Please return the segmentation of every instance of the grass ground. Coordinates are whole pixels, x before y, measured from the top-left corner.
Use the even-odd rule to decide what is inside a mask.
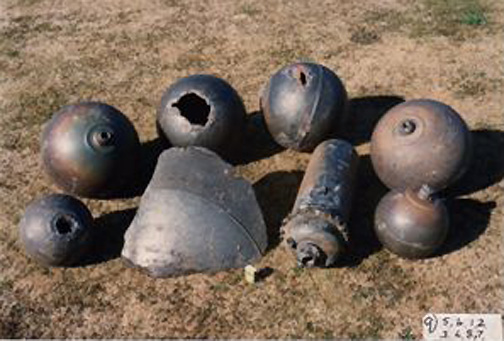
[[[143,2],[129,0],[99,1],[0,0],[0,271],[0,337],[186,337],[421,338],[421,317],[429,312],[503,313],[502,229],[504,210],[504,168],[503,63],[503,4],[498,1],[475,0],[289,1],[195,1],[160,0]],[[156,281],[135,270],[126,268],[117,256],[117,244],[139,198],[108,201],[86,200],[106,241],[110,241],[108,261],[73,269],[44,269],[26,257],[17,238],[17,225],[27,203],[43,194],[58,191],[42,173],[39,155],[39,136],[44,122],[62,105],[87,99],[104,101],[122,110],[134,123],[147,150],[156,149],[155,111],[165,87],[178,78],[200,72],[215,74],[228,80],[241,94],[250,114],[258,112],[258,92],[270,75],[280,67],[296,60],[314,60],[331,68],[342,78],[350,95],[352,120],[345,137],[354,143],[360,155],[359,183],[352,217],[353,251],[345,266],[324,270],[303,270],[295,268],[292,258],[277,242],[276,233],[272,232],[272,248],[258,266],[273,268],[273,273],[257,286],[245,283],[240,269],[212,275],[201,274]],[[372,234],[372,218],[376,203],[386,191],[373,173],[369,158],[369,138],[373,125],[390,106],[410,98],[434,98],[454,106],[474,132],[475,159],[466,177],[447,192],[452,225],[447,243],[438,256],[422,261],[405,261],[382,249]],[[249,162],[238,166],[238,172],[253,183],[270,231],[276,231],[291,206],[310,155],[270,148],[266,154],[257,153]],[[268,140],[253,135],[251,141],[264,144]]]

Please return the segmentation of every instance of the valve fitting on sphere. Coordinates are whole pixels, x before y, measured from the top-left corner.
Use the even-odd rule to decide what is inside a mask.
[[[353,148],[347,141],[333,139],[325,141],[318,146],[311,157],[300,187],[293,209],[282,227],[282,233],[286,245],[296,256],[299,267],[327,267],[333,265],[346,250],[348,242],[348,234],[347,225],[349,220],[358,161],[358,157]]]

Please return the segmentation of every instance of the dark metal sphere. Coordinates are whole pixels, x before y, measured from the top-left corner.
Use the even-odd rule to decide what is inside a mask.
[[[86,102],[64,107],[56,113],[48,123],[43,132],[41,152],[45,169],[55,183],[67,192],[86,197],[107,197],[123,189],[131,183],[132,177],[135,173],[140,154],[140,143],[134,127],[127,117],[113,107],[106,104],[94,102]]]
[[[284,147],[302,151],[312,151],[319,143],[328,138],[344,123],[347,106],[347,94],[343,84],[336,74],[329,69],[321,65],[312,63],[296,63],[283,68],[273,75],[264,90],[261,100],[261,107],[264,114],[268,129],[277,143]]]
[[[445,206],[440,200],[436,200],[429,198],[429,194],[424,192],[423,187],[418,194],[409,189],[404,192],[392,191],[387,194],[380,202],[376,210],[375,219],[375,231],[378,238],[385,247],[394,253],[402,257],[409,258],[422,258],[431,255],[441,246],[445,239],[448,231],[449,225],[448,214]]]
[[[231,148],[235,147],[245,129],[246,111],[243,103],[239,95],[226,81],[211,75],[193,75],[179,80],[169,87],[162,96],[161,104],[158,110],[157,120],[160,131],[175,146],[202,146],[217,152],[229,152]]]
[[[27,254],[41,264],[47,266],[68,266],[73,265],[84,257],[91,243],[92,215],[84,204],[72,196],[60,194],[52,194],[32,202],[27,208],[19,226],[20,237]]]
[[[421,100],[411,100],[400,104],[394,107],[385,114],[378,123],[373,133],[371,143],[371,157],[374,168],[378,176],[385,185],[392,189],[404,190],[406,188],[419,189],[424,183],[435,191],[441,190],[459,178],[468,169],[471,153],[471,135],[464,121],[451,107],[437,101],[425,99]]]

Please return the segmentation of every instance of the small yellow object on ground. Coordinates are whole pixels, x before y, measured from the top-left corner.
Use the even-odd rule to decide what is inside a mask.
[[[247,265],[244,269],[245,276],[245,280],[249,283],[253,284],[256,283],[257,279],[257,275],[258,271],[255,267],[251,265]]]

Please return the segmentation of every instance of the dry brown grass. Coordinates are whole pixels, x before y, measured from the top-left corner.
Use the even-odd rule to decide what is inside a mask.
[[[454,11],[452,1],[445,2],[400,0],[370,1],[192,1],[162,0],[143,2],[128,0],[94,1],[0,0],[0,255],[0,337],[237,337],[376,338],[421,337],[421,317],[428,312],[502,312],[502,245],[504,157],[502,59],[503,5],[497,1],[461,0]],[[179,77],[199,72],[212,73],[227,79],[241,94],[250,113],[258,111],[258,92],[271,73],[286,63],[298,60],[315,60],[335,70],[344,81],[352,99],[352,120],[347,137],[356,144],[362,158],[352,224],[354,235],[353,253],[345,266],[324,270],[302,270],[295,268],[292,258],[283,248],[274,246],[258,266],[274,268],[273,274],[257,285],[245,284],[240,270],[154,281],[135,270],[125,268],[119,259],[76,269],[44,269],[25,257],[17,238],[17,223],[27,203],[43,194],[57,190],[42,173],[38,156],[38,139],[43,124],[58,106],[84,99],[102,100],[121,109],[135,124],[143,141],[155,140],[155,111],[165,87]],[[380,248],[371,231],[373,210],[384,189],[373,174],[368,155],[370,130],[378,117],[397,100],[426,97],[442,100],[457,109],[475,132],[476,160],[467,177],[450,191],[451,229],[445,249],[437,257],[415,262],[401,259]],[[238,167],[238,171],[253,183],[270,229],[275,231],[291,206],[309,155],[284,150]],[[105,234],[123,230],[125,211],[136,206],[138,198],[108,201],[86,200]]]

